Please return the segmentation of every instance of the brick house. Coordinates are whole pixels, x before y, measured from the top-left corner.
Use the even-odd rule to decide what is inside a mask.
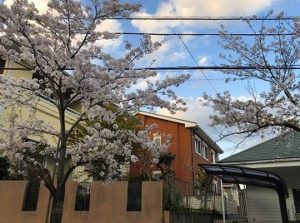
[[[162,144],[171,137],[171,141],[170,145],[167,149],[167,152],[172,152],[176,157],[171,167],[174,172],[175,170],[176,177],[181,180],[192,184],[194,180],[196,172],[200,163],[214,163],[218,161],[219,154],[223,153],[222,149],[199,127],[196,122],[179,119],[168,116],[161,115],[145,112],[140,112],[137,114],[143,127],[149,125],[156,124],[158,127],[150,132],[150,138],[157,143]]]

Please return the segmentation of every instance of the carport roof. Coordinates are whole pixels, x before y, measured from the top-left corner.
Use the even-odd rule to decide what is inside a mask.
[[[300,158],[300,133],[296,132],[290,136],[282,137],[283,136],[278,136],[269,140],[254,146],[250,148],[235,154],[219,161],[219,163],[225,163],[242,162],[253,161],[274,160],[283,159]]]
[[[217,164],[199,164],[199,166],[205,170],[209,174],[215,175],[221,178],[224,183],[231,183],[251,185],[261,187],[273,189],[277,191],[282,197],[288,197],[287,187],[285,183],[281,177],[272,172],[243,167],[225,165]]]
[[[200,168],[201,167],[209,174],[215,175],[221,178],[223,182],[230,183],[244,184],[273,189],[278,193],[280,207],[282,220],[283,223],[287,223],[289,222],[287,209],[286,204],[286,199],[288,196],[288,192],[287,187],[285,183],[281,177],[272,172],[262,170],[254,169],[243,167],[233,166],[218,164],[199,164]]]

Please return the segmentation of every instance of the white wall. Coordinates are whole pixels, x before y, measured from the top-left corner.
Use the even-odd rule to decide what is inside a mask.
[[[251,186],[247,186],[247,196],[248,214],[248,218],[250,222],[263,223],[281,223],[281,216],[279,202],[277,193],[274,190],[256,187]]]
[[[289,196],[286,201],[290,220],[295,220],[295,211],[294,202],[293,193],[292,189],[299,189],[300,187],[300,179],[299,177],[300,167],[288,167],[284,168],[273,168],[267,169],[277,174],[281,177],[283,178],[283,179],[286,183],[288,187],[288,190]]]
[[[208,196],[207,201],[207,208],[208,210],[212,210],[214,209],[218,211],[220,213],[222,213],[222,199],[220,195],[216,195],[215,197],[211,196]],[[225,213],[231,215],[238,214],[237,202],[235,200],[225,197],[224,201],[226,205],[225,208]],[[204,203],[196,197],[189,197],[188,199],[188,203],[190,208],[195,209],[204,208]],[[183,202],[185,205],[186,201],[186,198],[183,198]]]
[[[252,206],[248,211],[248,215],[255,218],[256,212],[260,216],[261,211],[256,207],[265,206],[260,210],[264,210],[263,215],[272,216],[272,212],[274,212],[275,202],[278,207],[278,214],[280,211],[278,197],[275,191],[259,188],[247,186],[249,190],[248,192],[250,200]],[[290,221],[296,220],[295,217],[296,216],[292,189],[300,189],[300,180],[299,176],[300,168],[300,164],[298,160],[297,167],[295,162],[293,166],[267,168],[256,166],[258,168],[264,170],[273,172],[280,176],[285,182],[287,184],[289,196],[286,201],[288,211],[289,219]],[[253,167],[250,165],[245,165],[248,167]],[[266,198],[266,201],[263,199]],[[252,193],[257,193],[255,194]]]

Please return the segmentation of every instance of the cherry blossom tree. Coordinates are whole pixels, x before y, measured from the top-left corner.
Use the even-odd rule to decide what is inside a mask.
[[[138,143],[144,148],[155,151],[155,145],[148,140],[147,131],[139,131],[123,128],[118,125],[117,117],[121,115],[135,112],[142,108],[164,107],[173,112],[177,110],[184,110],[185,103],[169,88],[179,85],[187,79],[189,75],[182,75],[174,77],[169,77],[153,83],[149,80],[158,74],[148,70],[134,70],[134,64],[146,54],[150,53],[159,47],[160,43],[152,42],[149,36],[142,37],[139,47],[129,43],[125,43],[123,56],[116,58],[109,54],[104,52],[100,41],[116,39],[118,36],[107,31],[99,31],[102,24],[108,17],[127,16],[139,10],[139,5],[122,3],[117,0],[93,0],[82,2],[75,0],[49,0],[47,13],[41,14],[34,5],[24,0],[17,0],[9,7],[0,5],[0,55],[2,59],[10,60],[20,64],[28,70],[32,70],[36,78],[32,79],[16,79],[9,76],[0,76],[1,89],[0,106],[4,112],[2,116],[0,153],[6,156],[10,162],[10,171],[16,171],[21,174],[25,174],[28,169],[33,170],[45,183],[53,198],[50,222],[60,223],[62,218],[65,184],[68,177],[74,168],[81,165],[88,165],[97,160],[103,160],[107,169],[105,178],[110,179],[118,173],[117,156],[121,155],[130,158],[132,145]],[[58,113],[59,129],[37,116],[36,108],[42,97],[50,98]],[[83,111],[75,115],[71,127],[66,124],[68,108],[72,103],[80,103]],[[44,156],[55,161],[56,169],[55,182],[48,169],[41,163],[40,156]],[[86,126],[85,130],[87,134],[79,139],[71,141],[71,136],[79,125],[83,125],[87,121],[94,124]],[[145,82],[147,86],[139,89],[139,81]],[[115,105],[114,109],[108,109],[110,105]],[[25,109],[28,115],[24,118]]]
[[[282,13],[277,16],[277,21],[264,21],[258,25],[258,21],[245,21],[250,29],[255,35],[251,37],[239,36],[230,35],[226,30],[221,29],[221,42],[225,53],[220,57],[226,61],[225,65],[229,65],[235,67],[245,67],[242,69],[231,69],[223,71],[227,76],[227,81],[240,81],[245,80],[249,85],[245,86],[249,93],[243,97],[247,99],[239,99],[235,97],[228,91],[212,96],[205,93],[204,100],[207,106],[211,106],[214,110],[214,114],[210,116],[212,122],[212,126],[224,128],[220,132],[221,138],[233,135],[237,135],[242,136],[241,144],[247,137],[258,135],[263,136],[269,134],[280,133],[285,134],[293,130],[299,132],[300,128],[299,116],[300,114],[300,102],[299,98],[300,88],[298,69],[300,55],[299,50],[300,44],[299,21],[289,21],[284,19],[285,15]],[[274,18],[271,12],[269,16]]]

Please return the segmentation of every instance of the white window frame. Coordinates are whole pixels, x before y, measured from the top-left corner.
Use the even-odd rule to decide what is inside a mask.
[[[213,186],[212,184],[213,188],[212,189],[214,193],[218,194],[218,183],[214,178],[213,182]]]
[[[195,152],[200,155],[202,156],[202,143],[200,138],[199,137],[195,137],[195,144],[194,142],[195,148]],[[199,151],[198,149],[199,147]]]
[[[215,164],[216,162],[216,154],[214,150],[211,150],[212,158],[212,163]]]
[[[209,150],[208,146],[203,140],[202,145],[203,145],[202,150],[202,154],[203,152],[202,156],[207,160],[208,160],[208,156]]]
[[[161,146],[161,142],[162,144],[161,139],[161,134],[159,133],[154,133],[153,136],[153,141],[156,145]]]

